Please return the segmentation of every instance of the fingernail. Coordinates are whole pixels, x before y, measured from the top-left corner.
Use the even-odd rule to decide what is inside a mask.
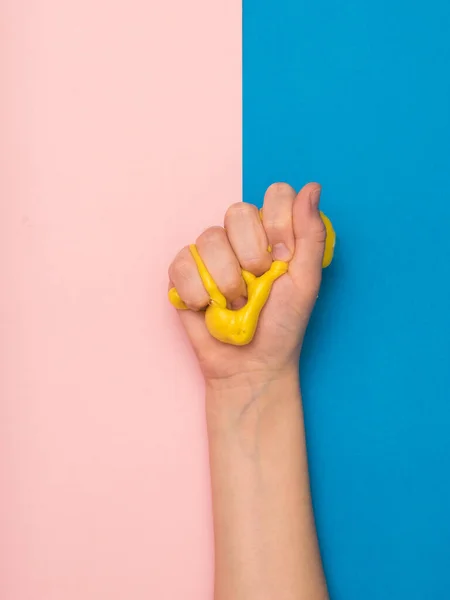
[[[310,193],[310,199],[311,207],[315,210],[317,210],[319,205],[321,193],[321,189],[319,186],[318,188],[314,188]]]
[[[278,243],[273,246],[272,252],[272,256],[274,260],[286,261],[290,259],[292,254],[284,243]]]

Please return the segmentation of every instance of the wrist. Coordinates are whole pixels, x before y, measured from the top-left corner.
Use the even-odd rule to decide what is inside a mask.
[[[298,364],[294,364],[284,369],[275,371],[265,370],[241,373],[229,378],[217,380],[206,380],[206,408],[208,429],[222,428],[227,425],[236,426],[255,421],[255,417],[259,418],[267,406],[282,405],[293,402],[297,405],[300,401],[300,388]]]
[[[299,368],[298,359],[296,358],[282,365],[258,365],[252,368],[248,368],[226,376],[218,377],[205,377],[206,391],[213,395],[221,395],[234,394],[237,392],[257,388],[269,384],[294,379],[298,380],[299,374]]]

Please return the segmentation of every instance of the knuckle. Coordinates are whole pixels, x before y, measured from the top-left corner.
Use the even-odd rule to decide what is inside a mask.
[[[258,210],[256,206],[245,202],[238,202],[231,205],[228,209],[225,215],[225,222],[231,218],[240,217],[245,217],[249,215],[257,214]]]
[[[192,257],[189,247],[185,247],[177,255],[169,268],[169,278],[179,293],[181,298],[188,308],[195,311],[202,310],[208,303],[209,297],[201,282],[197,269]]]
[[[269,218],[264,221],[264,228],[269,235],[273,233],[288,233],[292,231],[292,223],[290,217],[284,218],[279,217],[277,218]]]
[[[184,282],[189,281],[192,277],[192,268],[190,264],[186,261],[182,260],[176,260],[169,269],[169,276],[170,280],[179,285]]]
[[[318,243],[325,243],[327,235],[326,227],[323,221],[319,216],[314,227],[313,232],[315,238]]]
[[[295,194],[295,190],[288,184],[284,182],[276,182],[271,184],[267,190],[266,194],[267,196],[290,195]]]
[[[228,298],[234,299],[235,297],[239,296],[242,290],[242,279],[240,273],[233,269],[228,269],[230,270],[225,271],[221,279],[220,289],[223,294]]]
[[[202,233],[197,239],[196,243],[197,245],[208,244],[214,243],[221,239],[223,239],[225,232],[223,228],[219,226],[210,227],[204,231]]]
[[[192,278],[192,265],[190,251],[187,246],[180,251],[171,264],[169,268],[169,276],[172,281],[179,280],[186,280]]]
[[[262,274],[267,271],[270,266],[270,257],[267,252],[267,256],[254,256],[242,257],[241,260],[242,267],[246,270],[258,276]]]

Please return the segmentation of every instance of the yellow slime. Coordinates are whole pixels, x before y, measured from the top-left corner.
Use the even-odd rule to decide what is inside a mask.
[[[202,260],[195,245],[191,245],[190,249],[197,266],[203,284],[210,297],[210,301],[205,313],[205,324],[210,334],[219,341],[233,345],[240,346],[249,344],[252,340],[256,331],[260,314],[269,297],[274,282],[288,271],[289,263],[281,261],[274,261],[268,271],[258,278],[244,269],[242,275],[247,287],[248,302],[242,308],[235,310],[228,308],[225,296],[221,293]],[[330,220],[321,212],[322,219],[325,225],[327,234],[322,265],[324,269],[329,266],[333,258],[336,236]],[[173,306],[180,310],[186,310],[187,308],[174,287],[169,292],[169,299]]]

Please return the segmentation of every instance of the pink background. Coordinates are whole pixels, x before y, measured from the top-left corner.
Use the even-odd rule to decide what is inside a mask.
[[[241,198],[241,3],[237,0],[113,0],[1,0],[0,65],[0,205],[0,345],[0,587],[2,600],[150,600],[210,600],[212,596],[212,540],[207,453],[201,379],[177,319],[166,299],[166,270],[173,253],[209,224],[220,223],[226,205]]]

